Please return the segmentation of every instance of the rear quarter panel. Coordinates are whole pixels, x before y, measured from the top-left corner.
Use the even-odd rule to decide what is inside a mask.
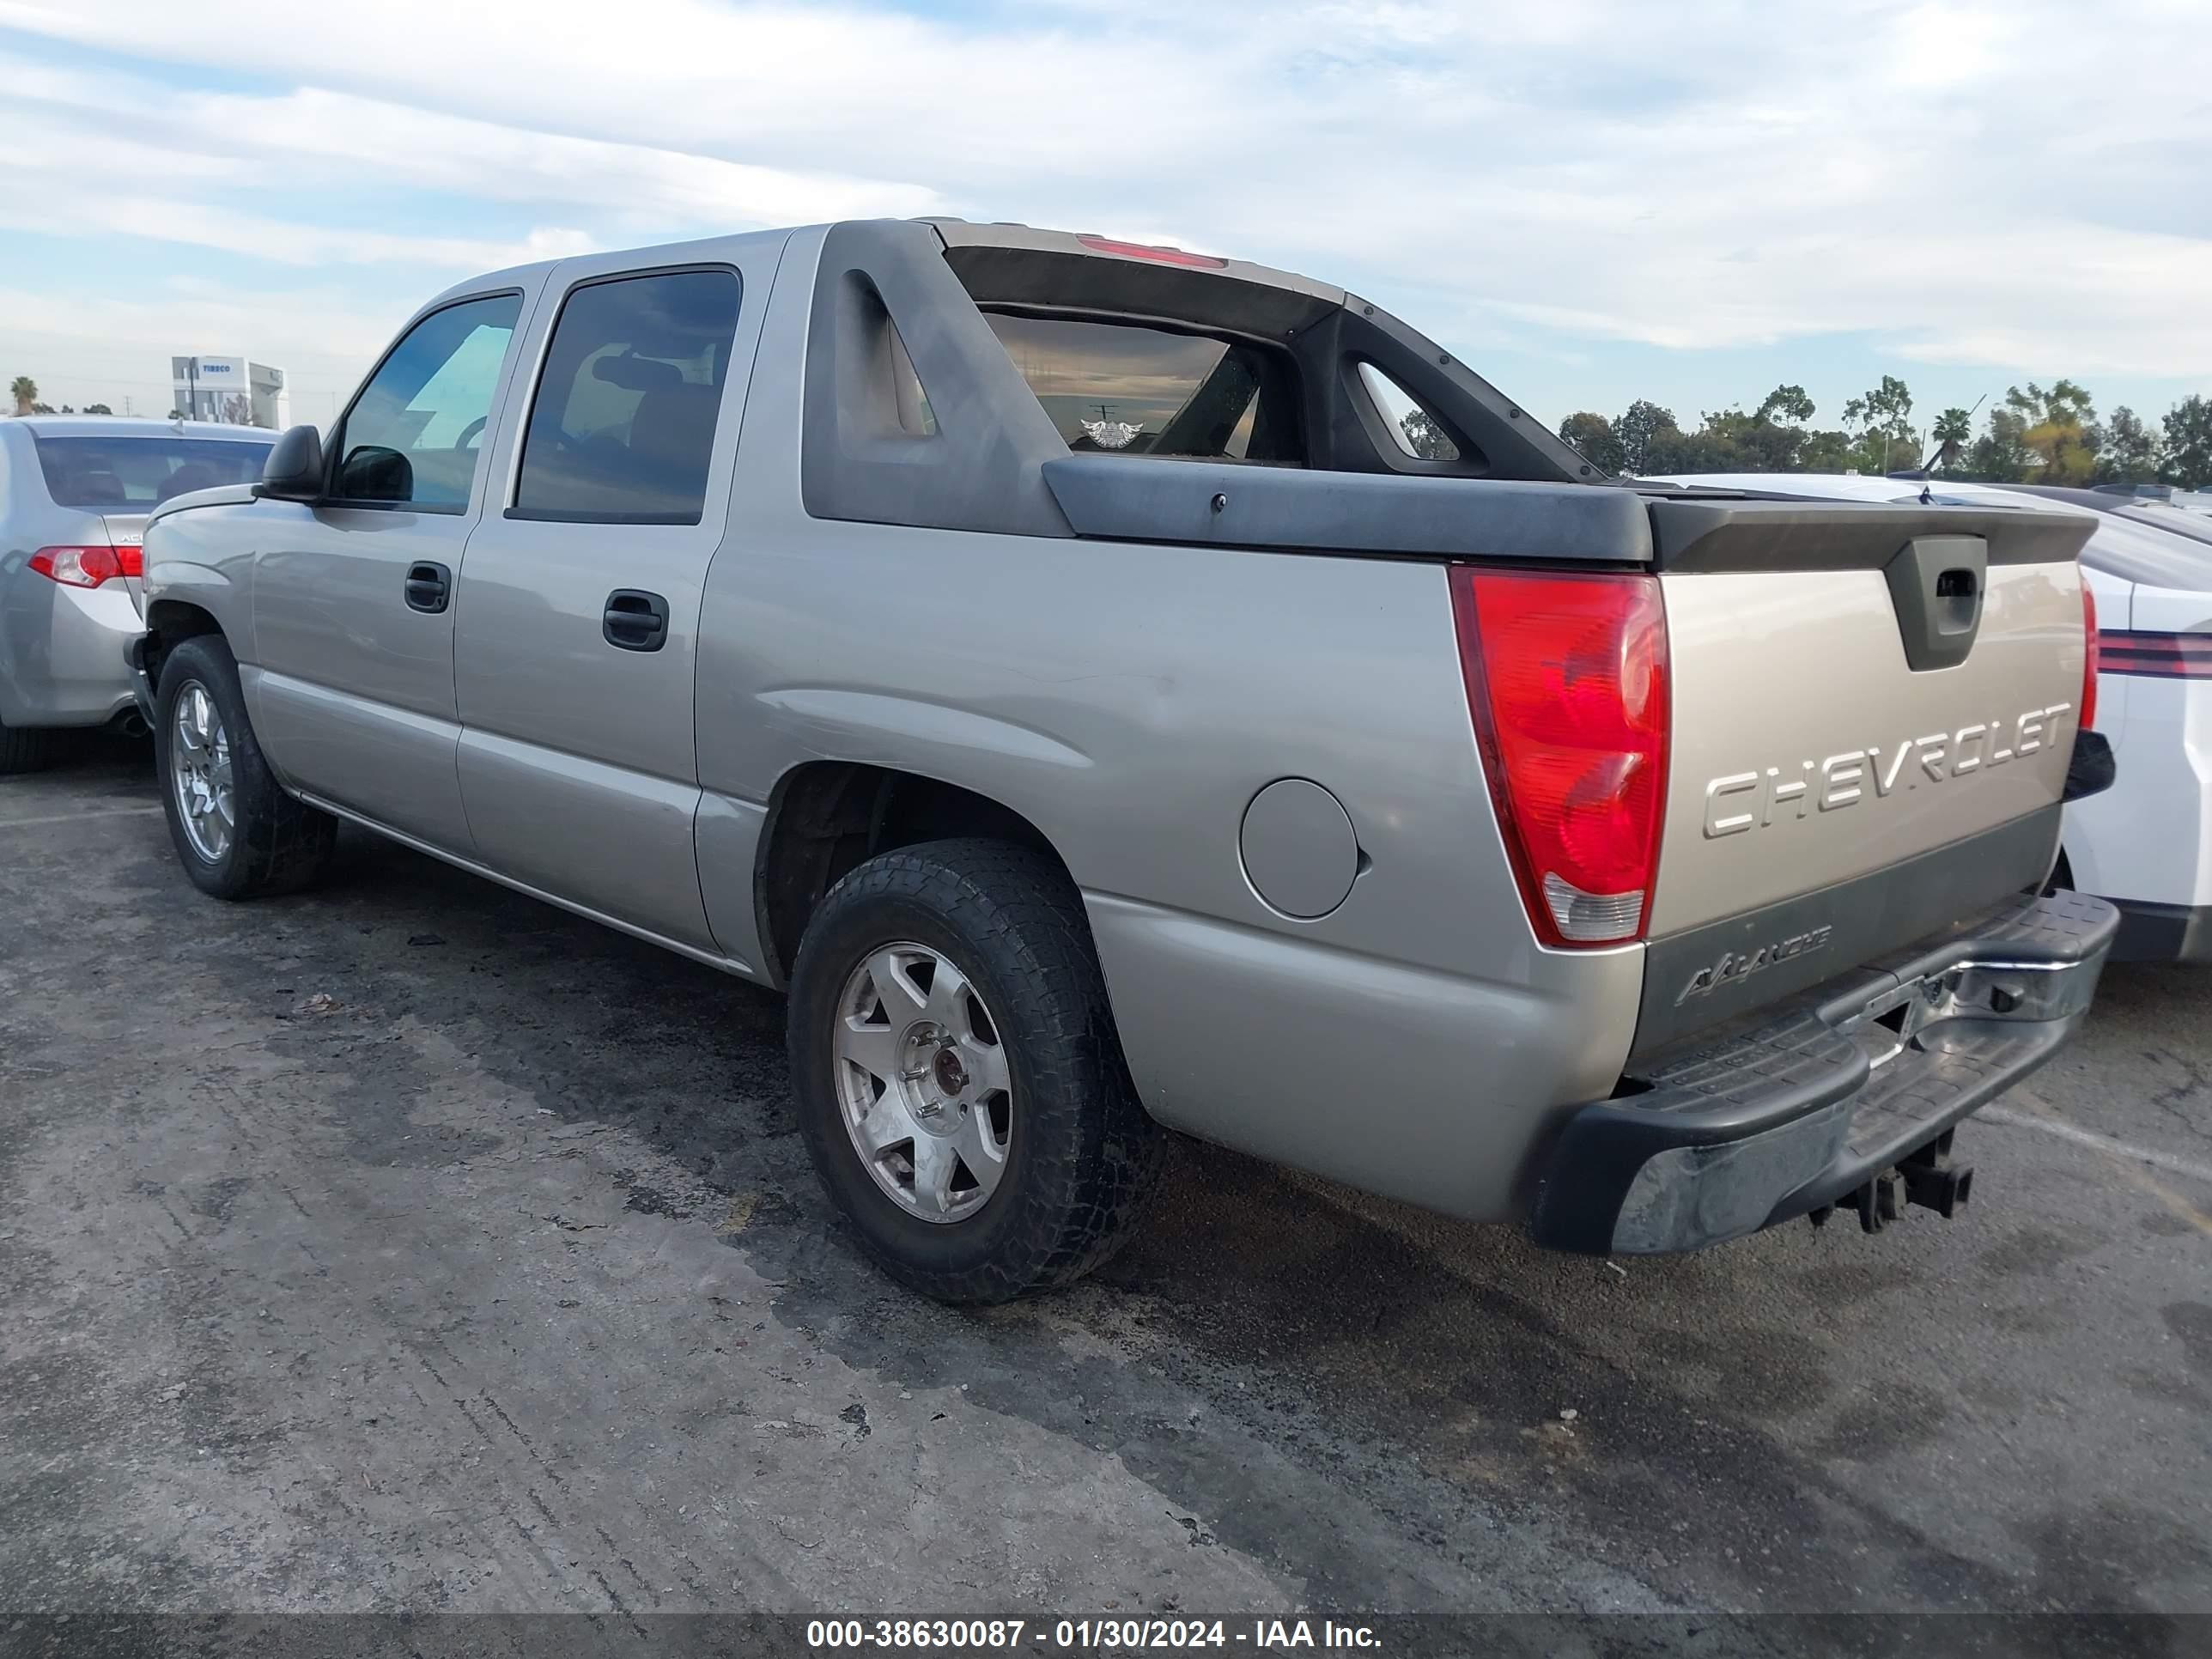
[[[2114,741],[2118,771],[2112,789],[2068,806],[2063,844],[2075,887],[2103,896],[2159,905],[2212,906],[2212,680],[2106,673],[2100,679],[2098,724]],[[2124,588],[2115,599],[2109,580],[2098,589],[2101,626],[2114,630],[2212,633],[2212,593],[2143,586]]]
[[[112,642],[112,630],[133,626],[127,590],[118,581],[91,590],[64,588],[29,568],[29,560],[41,548],[57,545],[103,545],[109,540],[99,514],[54,505],[48,497],[28,432],[0,425],[0,718],[24,725],[80,725],[104,719],[118,707],[117,688],[128,694],[129,673]]]

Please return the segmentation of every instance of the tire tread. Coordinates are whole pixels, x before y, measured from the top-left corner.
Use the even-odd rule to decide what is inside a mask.
[[[1016,1109],[1030,1115],[1027,1186],[1055,1194],[1054,1202],[1037,1204],[988,1261],[958,1271],[924,1267],[888,1253],[864,1224],[861,1236],[892,1276],[943,1301],[988,1304],[1070,1283],[1104,1263],[1134,1235],[1164,1164],[1168,1136],[1144,1109],[1129,1079],[1080,896],[1059,866],[1043,854],[1013,842],[973,839],[921,843],[881,854],[848,874],[823,900],[802,943],[793,977],[793,1077],[805,1078],[802,1004],[835,996],[839,987],[814,985],[825,970],[807,949],[854,908],[890,902],[917,901],[985,953],[1000,980],[1013,983],[1016,1010],[994,1009],[994,1017],[1014,1026],[1031,1067],[1030,1086]],[[850,1157],[833,1100],[800,1103],[808,1115],[830,1113],[829,1155]],[[1073,1122],[1038,1121],[1039,1114],[1073,1116]]]
[[[155,751],[164,805],[178,854],[197,885],[218,898],[242,900],[290,894],[310,885],[322,875],[336,848],[337,820],[293,796],[278,783],[262,753],[246,711],[234,657],[220,635],[199,635],[177,646],[162,665]],[[210,870],[191,850],[181,828],[167,772],[167,732],[175,690],[187,676],[200,679],[217,698],[230,744],[234,802],[239,814],[233,853],[222,870]]]
[[[58,750],[58,733],[46,728],[27,728],[0,722],[0,775],[18,775],[43,769],[51,764]]]

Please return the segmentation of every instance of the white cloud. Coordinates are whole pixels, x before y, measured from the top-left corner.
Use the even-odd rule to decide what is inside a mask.
[[[145,78],[57,70],[13,53],[0,52],[0,82],[12,87],[17,108],[36,112],[17,132],[0,136],[0,156],[57,197],[69,181],[137,191],[149,182],[257,185],[267,191],[342,198],[348,188],[406,186],[498,202],[562,204],[665,234],[675,229],[749,228],[854,216],[914,216],[941,210],[934,192],[910,185],[766,167],[635,143],[586,139],[497,124],[310,86],[273,95],[173,90]],[[425,262],[451,264],[453,258],[431,249]]]
[[[225,142],[325,164],[325,177],[372,159],[385,179],[500,200],[583,203],[640,222],[738,228],[867,216],[918,216],[942,206],[934,192],[920,185],[763,167],[651,146],[573,137],[417,110],[382,100],[307,88],[278,99],[208,95],[195,104]]]
[[[1604,339],[1694,349],[1865,331],[1916,360],[2044,373],[2212,374],[2212,212],[2202,196],[2212,155],[2198,11],[2178,0],[2115,0],[2091,20],[2057,0],[1747,9],[1719,0],[1664,9],[1585,0],[1546,7],[1315,3],[1209,9],[1164,0],[1051,0],[947,21],[853,6],[731,5],[711,0],[486,3],[386,0],[374,19],[252,0],[0,0],[0,26],[24,32],[0,76],[40,117],[0,139],[0,213],[10,222],[139,226],[186,242],[206,224],[312,270],[368,260],[482,267],[541,247],[622,243],[836,216],[951,211],[1186,243],[1347,282],[1460,341],[1533,337],[1560,353]],[[19,43],[38,34],[167,63],[194,90],[53,68]],[[404,221],[405,191],[481,204],[513,233],[452,235]],[[402,204],[365,235],[302,208],[300,198],[343,201],[368,188]],[[275,91],[216,90],[242,73]]]
[[[599,245],[587,232],[559,227],[535,228],[520,239],[501,240],[463,237],[416,236],[361,228],[310,225],[204,204],[97,189],[75,191],[62,198],[24,191],[0,179],[0,226],[58,234],[137,236],[213,249],[247,250],[258,258],[290,265],[329,268],[353,264],[397,262],[460,272],[484,270],[595,251]]]

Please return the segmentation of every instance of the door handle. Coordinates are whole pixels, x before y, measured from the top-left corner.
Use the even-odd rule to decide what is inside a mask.
[[[666,641],[669,611],[667,600],[660,595],[640,590],[617,590],[607,598],[603,615],[603,635],[609,643],[624,650],[649,652],[659,650]]]
[[[403,592],[408,607],[428,615],[445,612],[450,601],[452,580],[450,569],[439,562],[422,562],[411,564],[407,569]]]

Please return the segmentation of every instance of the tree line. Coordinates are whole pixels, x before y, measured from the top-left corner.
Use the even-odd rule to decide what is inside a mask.
[[[104,403],[88,404],[82,412],[65,404],[58,410],[52,406],[41,401],[36,383],[30,377],[19,375],[14,379],[10,389],[15,416],[63,414],[112,415],[112,410]]]
[[[2062,484],[2162,483],[2191,489],[2212,485],[2212,401],[2196,394],[2180,400],[2153,426],[2124,404],[2100,420],[2087,389],[2071,380],[2009,387],[1976,433],[1973,410],[1952,406],[1942,411],[1924,432],[1912,420],[1913,400],[1905,381],[1885,374],[1877,387],[1845,403],[1838,428],[1814,428],[1814,404],[1800,385],[1778,386],[1753,411],[1733,408],[1701,415],[1695,428],[1685,430],[1669,409],[1638,399],[1614,420],[1584,410],[1562,422],[1559,435],[1607,471],[1641,476],[1721,472],[1885,473],[1926,467],[1941,476],[1970,481]]]
[[[2191,394],[2165,412],[2155,428],[2124,404],[2100,421],[2087,389],[2069,380],[2009,387],[1975,435],[1972,410],[1947,407],[1923,433],[1912,420],[1913,399],[1905,381],[1885,374],[1877,386],[1844,404],[1839,428],[1814,428],[1815,405],[1800,385],[1779,385],[1751,412],[1735,407],[1702,415],[1695,428],[1685,431],[1672,411],[1649,400],[1637,400],[1615,419],[1582,410],[1562,421],[1559,435],[1607,472],[1640,476],[1723,472],[1885,473],[1926,467],[1943,477],[1984,482],[2066,484],[2163,483],[2196,489],[2212,483],[2212,400]],[[65,405],[58,411],[42,401],[30,376],[16,376],[10,387],[16,416],[80,412]],[[109,416],[110,407],[95,402],[81,412]]]

